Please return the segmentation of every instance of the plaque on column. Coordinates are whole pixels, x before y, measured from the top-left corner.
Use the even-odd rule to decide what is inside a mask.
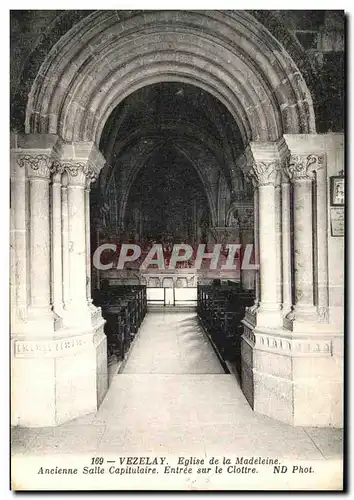
[[[335,237],[339,237],[344,236],[344,207],[331,207],[331,213],[330,211],[331,221],[331,236]]]

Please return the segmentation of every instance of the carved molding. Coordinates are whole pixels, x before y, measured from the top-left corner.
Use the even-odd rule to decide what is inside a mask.
[[[244,325],[244,329],[242,337],[250,344],[253,346],[255,345],[256,339],[256,338],[252,330]]]
[[[324,155],[320,154],[310,154],[308,155],[291,155],[290,159],[289,164],[286,168],[286,171],[291,181],[304,180],[313,180],[313,173],[319,169],[323,168],[324,162]]]
[[[15,357],[22,358],[35,357],[33,358],[52,357],[61,357],[67,353],[71,356],[82,350],[89,348],[90,344],[92,345],[92,336],[82,336],[78,337],[72,337],[55,340],[41,340],[43,339],[35,340],[15,341],[14,347],[15,351]]]
[[[291,352],[297,355],[305,354],[322,354],[330,356],[332,351],[332,344],[331,340],[315,339],[289,339],[278,337],[256,335],[256,345],[258,345],[274,349]]]
[[[329,339],[315,339],[311,338],[307,339],[297,338],[288,338],[284,337],[252,332],[252,330],[244,326],[243,338],[257,349],[283,353],[284,354],[300,356],[303,355],[320,355],[331,356],[332,352],[332,341]]]

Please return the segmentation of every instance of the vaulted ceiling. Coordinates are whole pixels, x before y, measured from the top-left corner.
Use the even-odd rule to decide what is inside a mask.
[[[108,120],[102,135],[100,148],[108,162],[101,176],[101,188],[108,184],[112,175],[116,176],[119,184],[126,183],[125,188],[129,189],[140,169],[152,159],[156,162],[163,161],[165,154],[175,150],[194,166],[201,178],[202,182],[206,182],[211,167],[225,178],[231,192],[234,188],[234,181],[230,166],[235,164],[237,158],[242,151],[242,142],[240,133],[235,122],[225,107],[215,98],[206,92],[192,85],[170,82],[147,86],[135,92],[128,97],[117,107]],[[130,171],[129,175],[124,175],[126,170]]]

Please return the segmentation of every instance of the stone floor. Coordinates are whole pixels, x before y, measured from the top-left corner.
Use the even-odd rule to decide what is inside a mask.
[[[342,431],[334,429],[306,428],[295,428],[254,413],[243,396],[235,375],[224,373],[222,366],[199,325],[194,310],[153,310],[147,314],[122,373],[114,376],[108,392],[97,414],[91,414],[54,428],[25,429],[20,427],[12,429],[12,454],[19,456],[101,452],[125,454],[137,454],[156,453],[160,454],[235,455],[272,456],[305,460],[313,459],[322,461],[341,458],[342,450]]]

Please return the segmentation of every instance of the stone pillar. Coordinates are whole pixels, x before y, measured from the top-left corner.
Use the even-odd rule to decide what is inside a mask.
[[[256,254],[256,262],[259,247],[259,265],[260,285],[259,304],[257,296],[254,306],[247,309],[245,317],[243,321],[244,329],[241,342],[242,389],[249,403],[254,410],[290,423],[291,413],[291,382],[278,384],[278,379],[284,364],[281,357],[278,344],[286,346],[285,339],[278,340],[282,327],[282,299],[281,280],[282,272],[281,261],[282,225],[281,172],[284,159],[289,154],[285,141],[282,139],[274,143],[251,143],[250,147],[253,155],[252,162],[245,171],[246,176],[252,180],[254,188],[255,236]],[[276,347],[277,353],[273,355],[272,349]]]
[[[282,265],[283,295],[282,299],[283,301],[283,314],[285,315],[290,312],[292,303],[292,294],[291,285],[292,281],[291,268],[291,217],[290,194],[290,188],[289,177],[283,169],[281,183],[282,199],[282,217],[281,221],[282,227]]]
[[[64,314],[63,305],[63,288],[62,284],[63,278],[62,248],[63,248],[62,233],[62,198],[61,187],[62,169],[54,169],[52,177],[51,196],[51,206],[52,250],[51,256],[52,288],[52,292],[53,310],[58,318],[62,318]]]
[[[277,271],[276,250],[277,246],[276,237],[275,202],[275,180],[277,165],[275,162],[263,163],[265,162],[255,162],[253,166],[253,173],[258,184],[259,202],[259,211],[261,215],[259,223],[260,268],[260,283],[261,287],[260,294],[260,310],[273,312],[280,310],[280,305],[277,299],[276,280]]]
[[[26,229],[28,214],[26,208],[26,169],[20,167],[17,160],[18,156],[16,153],[11,153],[11,191],[10,195],[11,213],[10,239],[11,255],[11,273],[10,277],[11,291],[11,320],[12,328],[17,331],[26,325],[27,318],[28,296],[27,286],[28,280],[27,264],[26,259],[28,240],[28,235]]]
[[[69,269],[70,281],[69,316],[68,321],[71,326],[91,323],[91,319],[89,310],[87,306],[86,285],[86,231],[85,208],[85,192],[86,180],[85,163],[72,161],[71,163],[63,163],[65,169],[68,175],[68,184],[67,188],[68,198],[68,229],[69,251]]]
[[[67,176],[68,243],[68,270],[70,286],[66,320],[66,326],[86,325],[90,326],[93,320],[91,315],[100,314],[99,310],[92,305],[91,292],[90,241],[90,214],[89,199],[90,185],[97,177],[104,163],[104,159],[99,151],[85,143],[77,143],[74,147],[76,151],[73,155],[72,146],[67,145],[63,146],[63,153],[60,163],[61,167]]]
[[[275,218],[276,240],[276,291],[277,303],[279,303],[281,308],[283,303],[283,286],[282,251],[282,191],[281,184],[282,172],[279,173],[281,174],[277,176],[275,187]]]
[[[282,323],[281,309],[282,305],[282,277],[281,254],[282,239],[281,228],[281,172],[283,160],[290,154],[283,138],[273,143],[251,143],[250,148],[252,155],[252,163],[248,162],[247,177],[251,178],[256,191],[255,198],[255,204],[259,206],[255,208],[256,218],[259,214],[259,219],[254,226],[258,229],[255,236],[256,247],[259,248],[259,262],[260,300],[258,309],[254,308],[248,312],[253,315],[253,320],[249,314],[247,319],[254,325],[268,327],[280,327]]]
[[[68,207],[68,177],[66,172],[62,173],[61,200],[62,207],[61,211],[62,221],[61,227],[62,231],[62,287],[63,305],[66,312],[69,310],[70,304],[70,282],[69,259],[69,250]]]
[[[14,269],[22,270],[17,276],[21,300],[24,289],[29,287],[28,300],[28,314],[22,323],[13,319],[11,327],[12,407],[11,424],[29,427],[54,426],[80,416],[96,411],[107,390],[107,345],[103,329],[104,321],[98,308],[91,312],[87,306],[86,289],[86,230],[83,174],[91,178],[99,172],[104,160],[93,143],[63,144],[59,138],[53,135],[36,135],[26,134],[18,137],[11,156],[16,157],[18,165],[14,171],[12,192],[23,197],[14,204],[14,226],[22,224],[22,233],[27,248],[14,256]],[[75,171],[72,160],[86,164],[82,171]],[[24,269],[29,269],[30,276],[28,280]],[[60,308],[63,299],[65,308]],[[78,319],[72,321],[76,313]]]
[[[259,266],[259,197],[258,189],[256,186],[254,189],[254,230],[255,260],[255,264]],[[259,267],[256,271],[255,284],[255,305],[256,309],[259,305],[260,297],[260,276]]]
[[[259,194],[261,296],[260,308],[248,308],[243,322],[244,328],[241,344],[242,370],[242,389],[249,403],[255,411],[295,426],[338,427],[342,426],[343,334],[336,325],[327,320],[328,246],[327,223],[330,212],[327,204],[326,156],[330,154],[333,162],[338,153],[326,136],[290,134],[275,143],[251,145],[255,162],[249,173],[258,186]],[[276,277],[280,263],[283,277],[281,322],[275,322],[269,314],[268,321],[264,321],[263,308],[264,299],[270,297],[278,303],[280,293],[276,289]],[[270,254],[274,249],[265,236],[277,235],[281,227],[281,240],[274,237],[276,252],[282,242],[281,259],[277,256],[275,264]],[[277,167],[272,168],[272,161],[279,162],[279,175],[273,175]],[[276,190],[281,181],[281,202]],[[292,300],[292,288],[295,293],[295,304],[291,304]],[[269,286],[263,283],[265,279],[272,280]],[[292,261],[295,268],[295,276],[292,275]],[[291,234],[291,222],[293,222],[293,234]]]
[[[86,297],[89,308],[94,309],[92,302],[91,291],[91,243],[90,212],[90,191],[91,179],[89,176],[86,180],[85,191],[85,226],[86,248]]]
[[[318,282],[317,291],[318,289],[317,304],[319,322],[328,323],[329,319],[328,309],[329,305],[329,299],[328,288],[329,284],[328,275],[328,256],[327,241],[328,235],[327,208],[327,181],[326,160],[325,156],[320,156],[317,161],[309,167],[314,170],[316,191],[316,218],[318,222],[316,230],[317,242],[317,278]]]
[[[313,216],[313,205],[312,188],[313,176],[310,167],[315,160],[312,156],[305,155],[305,156],[292,155],[290,161],[288,168],[289,176],[293,186],[294,238],[294,273],[295,299],[294,310],[289,317],[292,321],[312,322],[317,320],[314,302],[314,264],[313,259],[314,237]]]
[[[36,152],[18,156],[18,164],[26,170],[26,175],[29,181],[29,248],[30,292],[28,314],[28,319],[36,324],[32,331],[36,335],[47,335],[54,329],[54,317],[51,308],[51,245],[49,199],[49,187],[51,167],[53,160],[49,154]]]

